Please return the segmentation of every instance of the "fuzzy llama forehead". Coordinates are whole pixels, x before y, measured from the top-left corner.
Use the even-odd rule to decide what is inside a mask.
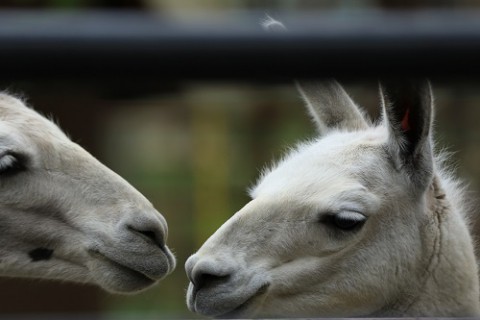
[[[0,127],[0,134],[7,129],[7,131],[16,128],[22,132],[29,135],[33,138],[37,137],[39,141],[43,141],[47,135],[49,139],[65,141],[69,140],[66,134],[53,122],[42,116],[33,109],[27,106],[22,100],[7,94],[0,92]],[[2,130],[4,126],[8,126],[6,129]]]
[[[293,197],[297,194],[304,197],[308,194],[321,192],[337,184],[345,186],[351,184],[358,184],[358,179],[353,179],[357,171],[361,171],[372,166],[372,162],[380,164],[382,159],[386,159],[383,146],[387,135],[386,128],[381,126],[358,132],[346,132],[336,131],[315,140],[299,144],[273,166],[263,171],[255,186],[248,191],[253,199],[263,196],[286,195]]]

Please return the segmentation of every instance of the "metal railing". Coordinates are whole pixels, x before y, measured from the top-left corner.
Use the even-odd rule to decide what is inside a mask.
[[[297,78],[327,77],[366,78],[412,76],[425,76],[443,79],[461,79],[477,77],[480,73],[480,12],[454,11],[387,12],[377,11],[365,11],[346,13],[325,12],[305,13],[280,13],[275,16],[286,23],[290,32],[279,34],[270,34],[263,31],[259,24],[265,12],[246,12],[238,14],[224,13],[222,22],[216,23],[217,17],[181,22],[158,15],[130,12],[40,12],[0,11],[0,80],[36,79],[112,79],[121,78],[134,80],[153,79],[176,82],[187,80],[221,80],[282,82]]]

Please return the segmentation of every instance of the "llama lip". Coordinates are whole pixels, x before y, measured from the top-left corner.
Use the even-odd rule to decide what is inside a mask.
[[[151,278],[143,273],[121,264],[115,261],[108,259],[108,263],[110,264],[123,273],[127,274],[132,278],[137,278],[140,282],[144,282],[148,284],[150,284],[156,282],[156,280]]]
[[[129,278],[133,278],[138,280],[138,282],[143,282],[147,286],[157,281],[157,279],[154,279],[143,273],[139,271],[118,262],[108,257],[99,251],[97,250],[89,250],[90,254],[100,259],[111,267],[119,271],[119,273],[128,275]]]
[[[247,312],[249,307],[250,307],[254,300],[266,293],[270,285],[269,283],[266,283],[260,287],[255,293],[244,302],[238,306],[234,309],[230,311],[215,317],[215,318],[220,319],[231,319],[243,317],[245,316],[245,312]]]

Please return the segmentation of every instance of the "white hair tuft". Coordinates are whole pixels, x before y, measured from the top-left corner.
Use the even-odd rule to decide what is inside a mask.
[[[261,23],[262,27],[266,30],[268,31],[277,32],[282,31],[282,32],[287,30],[283,23],[279,22],[281,21],[276,20],[267,14],[265,18]]]

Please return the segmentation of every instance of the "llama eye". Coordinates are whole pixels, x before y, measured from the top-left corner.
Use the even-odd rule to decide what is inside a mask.
[[[25,168],[23,157],[10,153],[6,153],[0,156],[0,175],[11,175],[19,172],[24,170]]]
[[[349,211],[343,211],[337,214],[327,215],[323,220],[324,223],[332,227],[345,231],[352,231],[356,230],[362,226],[367,219],[364,215],[357,212]]]

